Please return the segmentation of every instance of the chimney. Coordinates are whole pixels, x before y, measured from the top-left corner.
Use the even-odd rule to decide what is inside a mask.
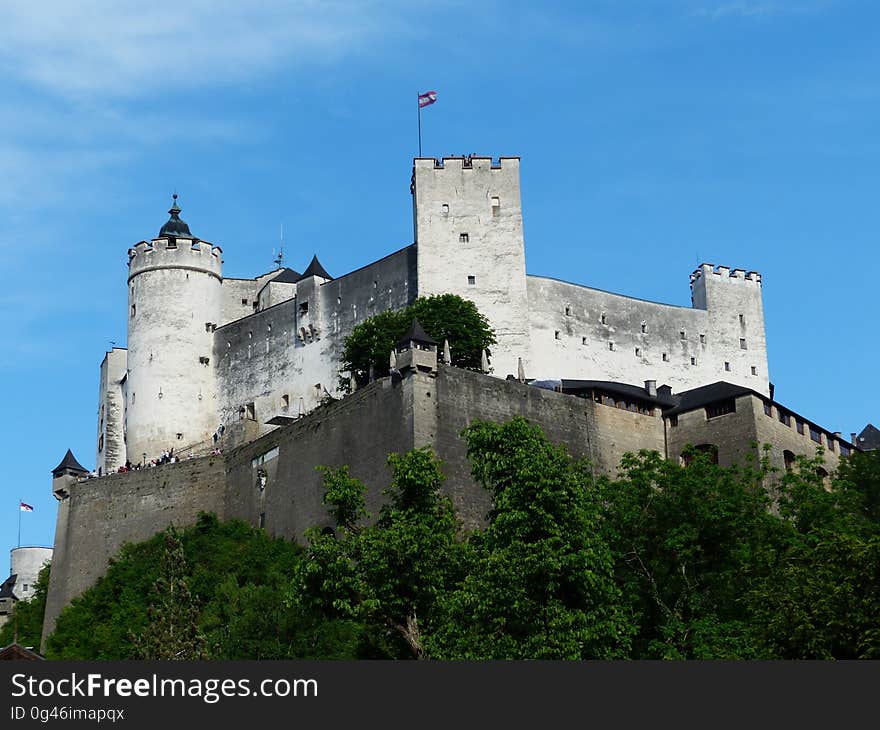
[[[857,434],[855,432],[851,432],[851,443],[854,445],[856,445]]]
[[[645,389],[648,395],[652,397],[656,397],[658,393],[657,389],[656,380],[645,380],[644,385]]]

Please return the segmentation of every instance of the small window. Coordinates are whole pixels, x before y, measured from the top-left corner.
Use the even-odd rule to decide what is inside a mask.
[[[613,341],[609,341],[608,346],[609,350],[612,351],[615,349],[615,346]]]
[[[176,250],[177,248],[177,244],[176,239],[169,239],[167,244],[166,246],[166,250]]]
[[[289,395],[287,394],[282,394],[281,398],[282,404],[282,410],[287,411],[289,408]]]
[[[646,322],[642,322],[640,326],[640,329],[641,333],[647,333],[647,324]]]
[[[441,205],[441,211],[442,215],[448,215],[449,211],[449,205],[445,203]]]
[[[604,325],[608,324],[607,323],[607,318],[605,313],[602,313],[600,317],[600,323]]]
[[[211,332],[211,323],[206,323],[205,326],[205,331],[207,332]]]
[[[791,426],[791,415],[781,409],[777,409],[777,417],[779,422],[789,427]]]
[[[132,405],[134,405],[136,398],[136,392],[132,392],[132,396],[131,401]]]
[[[641,357],[642,352],[640,347],[635,347],[635,354],[637,357]]]
[[[183,438],[183,433],[177,433],[176,436],[177,440],[182,440]]]
[[[565,316],[571,316],[572,311],[570,306],[565,306],[564,310]]]
[[[587,337],[582,337],[582,345],[587,345]]]
[[[772,416],[772,406],[770,402],[764,401],[763,405],[763,409],[766,416]]]
[[[559,330],[556,330],[554,333],[554,337],[556,340],[560,340],[561,338],[561,334]]]
[[[103,450],[104,441],[104,437],[102,433],[99,437],[98,442],[98,450],[99,452]]]
[[[686,332],[683,330],[681,330],[680,333],[680,338],[681,340],[685,340],[686,338]]]
[[[696,359],[695,357],[690,357],[690,364],[693,366],[697,364]]]
[[[467,233],[460,233],[459,238],[459,242],[462,243],[469,243],[469,234]]]
[[[341,305],[342,304],[342,300],[341,297],[337,297],[337,305]]]
[[[801,420],[796,420],[796,429],[799,434],[803,435],[804,433],[804,424]]]
[[[664,362],[668,362],[669,358],[667,353],[662,353],[662,361]]]
[[[200,356],[199,359],[199,363],[203,365],[208,365],[209,363],[209,357],[205,356]]]
[[[265,522],[266,524],[265,516],[266,518],[265,512],[261,512],[260,514],[259,521],[259,526],[261,529],[265,528]]]
[[[467,276],[468,281],[468,285],[473,286],[475,285],[476,281],[476,280],[475,276],[471,275]]]
[[[246,306],[247,304],[248,306],[248,299],[244,298],[241,300],[241,304]]]
[[[732,371],[731,370],[731,365],[729,361],[725,361],[724,364],[724,370],[728,372]]]
[[[28,591],[28,584],[23,584],[23,590],[24,592]]]
[[[133,304],[131,306],[131,316],[132,318],[136,316],[136,306],[137,305]]]
[[[307,300],[302,302],[299,305],[299,315],[303,315],[308,313],[308,302]]]
[[[848,446],[842,442],[840,442],[840,454],[842,457],[846,457],[850,455],[850,450],[849,446]]]
[[[255,413],[255,403],[251,402],[246,405],[246,418],[249,420],[256,420]]]
[[[821,444],[822,440],[821,438],[821,434],[816,428],[811,425],[809,429],[811,441],[812,440],[817,443]]]
[[[739,322],[741,326],[744,326],[745,324],[745,319],[744,314],[739,314]]]
[[[744,338],[740,338],[740,349],[744,350],[748,349],[747,348],[746,340]]]
[[[231,341],[227,341],[227,350],[231,349]]]
[[[834,441],[832,437],[828,436],[827,435],[826,440],[828,449],[831,453],[835,451]]]
[[[494,195],[491,199],[491,205],[493,209],[493,213],[497,215],[497,211],[500,207],[500,198]]]
[[[699,337],[700,344],[705,344],[706,342],[706,335],[704,334],[700,334]]]
[[[248,333],[248,339],[252,339],[253,337],[253,333],[254,332],[250,331]]]
[[[373,282],[373,288],[376,289],[378,288],[378,282],[379,281],[375,280]]]
[[[794,466],[796,462],[796,456],[792,451],[788,450],[784,450],[783,455],[785,470],[787,472],[793,471]]]
[[[757,367],[755,366],[751,366],[751,375],[756,376],[757,376]]]

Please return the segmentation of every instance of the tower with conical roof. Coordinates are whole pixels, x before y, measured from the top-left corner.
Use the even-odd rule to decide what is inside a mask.
[[[210,439],[217,426],[215,370],[212,362],[213,332],[221,316],[222,252],[220,248],[196,237],[181,216],[175,193],[168,221],[162,226],[157,237],[150,242],[142,241],[129,250],[129,299],[127,371],[124,386],[124,439],[127,459],[133,463],[148,461],[167,449],[183,450]]]

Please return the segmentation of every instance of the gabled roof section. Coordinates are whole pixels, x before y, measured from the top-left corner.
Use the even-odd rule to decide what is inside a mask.
[[[290,268],[284,268],[278,275],[269,280],[270,282],[283,283],[296,283],[303,275]]]
[[[662,393],[652,396],[644,388],[639,386],[611,381],[577,380],[561,379],[559,383],[561,392],[569,394],[581,394],[591,391],[600,391],[607,394],[644,402],[665,409],[676,405],[676,398]]]
[[[14,643],[0,649],[0,660],[45,660],[45,657],[32,650],[17,643]]]
[[[88,473],[88,470],[81,465],[75,458],[70,449],[68,449],[64,457],[57,467],[55,467],[52,471],[53,476],[57,476],[61,473],[66,470],[83,473]]]
[[[410,328],[397,344],[397,349],[408,347],[411,342],[423,345],[432,345],[436,346],[439,344],[425,332],[423,327],[417,318],[413,318]]]
[[[329,280],[333,279],[320,263],[316,255],[314,255],[309,265],[305,271],[301,276],[300,279],[304,279],[313,276],[317,276]]]
[[[723,381],[719,381],[708,385],[681,392],[673,397],[677,402],[676,406],[664,411],[664,415],[670,416],[694,410],[716,402],[749,394],[760,396],[755,390]]]
[[[880,449],[880,431],[876,427],[869,423],[858,436],[856,446],[863,450],[873,450]]]

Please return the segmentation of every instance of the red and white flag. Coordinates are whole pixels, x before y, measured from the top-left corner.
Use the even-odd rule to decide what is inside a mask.
[[[420,108],[430,105],[436,102],[437,98],[437,91],[429,91],[418,95],[418,104]]]
[[[34,511],[34,507],[26,503],[22,502],[20,502],[20,511],[25,512],[32,512]]]

